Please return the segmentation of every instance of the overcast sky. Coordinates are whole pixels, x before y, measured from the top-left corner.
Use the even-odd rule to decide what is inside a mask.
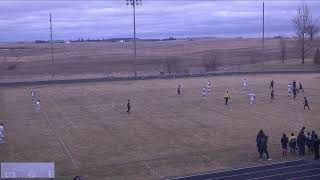
[[[32,41],[37,39],[46,40],[50,39],[49,32],[49,13],[51,12],[53,16],[54,39],[103,38],[132,37],[133,33],[133,15],[132,7],[126,5],[126,0],[121,0],[77,1],[73,0],[65,1],[57,0],[53,1],[45,0],[28,1],[24,0],[16,1],[9,1],[1,0],[0,5],[0,42],[11,41]],[[144,38],[191,37],[197,36],[234,37],[240,36],[249,37],[257,37],[261,35],[262,15],[262,1],[228,1],[198,0],[194,1],[190,0],[143,0],[143,5],[136,8],[137,38]],[[292,35],[294,31],[292,23],[292,18],[296,12],[297,7],[302,1],[265,1],[265,31],[267,36],[272,36],[280,34]],[[305,1],[309,5],[314,17],[320,17],[320,1]]]

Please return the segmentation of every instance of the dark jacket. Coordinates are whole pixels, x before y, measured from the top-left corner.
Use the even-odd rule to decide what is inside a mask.
[[[267,149],[267,146],[268,136],[265,135],[263,136],[259,139],[259,147],[258,148],[259,152],[264,151],[268,150]]]
[[[261,130],[260,130],[256,138],[256,144],[258,149],[260,145],[260,141],[261,137],[265,136],[264,135],[263,131]]]
[[[282,137],[281,140],[282,148],[286,149],[288,145],[288,140],[289,142],[288,137],[284,136],[286,137]]]
[[[302,133],[300,133],[297,138],[297,142],[298,146],[305,146],[306,144],[306,136]]]
[[[319,151],[320,140],[317,138],[314,140],[313,149],[314,147],[314,151]]]

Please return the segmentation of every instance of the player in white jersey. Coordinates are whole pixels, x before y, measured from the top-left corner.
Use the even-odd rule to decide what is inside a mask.
[[[248,84],[248,82],[246,78],[243,80],[243,87],[246,88],[247,88]]]
[[[206,87],[203,87],[202,90],[202,96],[207,96],[207,91]]]
[[[255,101],[255,94],[251,91],[249,94],[250,104],[253,104]]]
[[[293,89],[293,87],[290,82],[288,85],[288,97],[291,96],[292,91]]]
[[[39,112],[40,110],[40,100],[37,100],[36,105],[36,112]]]
[[[209,80],[207,83],[207,89],[208,95],[210,93],[211,87],[211,82]]]
[[[36,97],[36,93],[35,89],[31,89],[31,93],[32,99],[35,99]]]
[[[5,142],[4,129],[3,123],[0,123],[0,144],[3,144]]]

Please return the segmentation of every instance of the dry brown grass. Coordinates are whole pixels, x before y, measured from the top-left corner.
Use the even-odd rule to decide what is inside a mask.
[[[320,133],[320,122],[318,118],[320,110],[320,78],[319,74],[306,74],[294,75],[265,75],[247,76],[250,89],[254,90],[257,96],[257,101],[255,105],[249,105],[247,91],[241,88],[243,76],[218,77],[164,80],[131,81],[64,85],[48,85],[35,87],[40,91],[42,109],[40,113],[34,113],[34,103],[31,99],[30,94],[31,87],[9,88],[0,88],[0,118],[5,124],[6,135],[8,143],[0,146],[0,161],[54,161],[56,165],[56,176],[60,179],[67,179],[79,173],[88,179],[161,179],[158,177],[171,177],[211,171],[220,169],[257,164],[257,154],[255,144],[255,138],[259,129],[263,128],[269,136],[269,150],[274,161],[285,160],[281,156],[280,136],[284,133],[298,132],[302,126],[306,126],[308,131],[313,129]],[[294,79],[303,83],[306,93],[298,96],[296,101],[287,97],[287,83]],[[210,79],[213,84],[213,92],[207,99],[200,96],[201,87]],[[270,103],[268,86],[272,78],[276,83],[276,103]],[[57,138],[62,139],[67,146],[73,158],[79,162],[79,169],[75,166]],[[226,89],[231,91],[232,98],[230,107],[223,105],[223,94]],[[304,95],[308,96],[312,110],[303,110],[302,100]],[[132,112],[129,116],[125,111],[127,98],[132,100]],[[178,83],[182,83],[182,96],[176,96],[176,90]],[[55,128],[51,128],[49,122],[53,124]],[[291,156],[287,160],[296,158]]]
[[[230,39],[216,38],[195,38],[194,41],[183,40],[156,42],[137,42],[137,61],[133,63],[133,43],[129,42],[125,43],[115,42],[85,43],[55,44],[54,54],[55,70],[58,76],[80,76],[88,74],[111,73],[116,76],[118,74],[133,74],[135,68],[141,74],[158,74],[162,71],[166,71],[166,63],[169,61],[177,61],[177,72],[200,72],[204,71],[203,60],[207,58],[214,53],[218,57],[216,62],[220,69],[236,66],[258,63],[261,59],[261,39],[248,39],[234,38]],[[26,43],[24,44],[0,44],[0,80],[13,79],[20,79],[27,80],[33,77],[42,77],[49,76],[51,72],[50,65],[51,61],[50,48],[50,44],[42,44]],[[280,56],[280,39],[267,39],[265,43],[265,61],[273,61],[281,63]],[[295,42],[292,40],[288,40],[288,59],[293,60],[299,63],[298,54],[295,48]],[[11,64],[17,64],[16,68],[12,70],[7,70]],[[319,47],[320,43],[315,41],[314,46]]]

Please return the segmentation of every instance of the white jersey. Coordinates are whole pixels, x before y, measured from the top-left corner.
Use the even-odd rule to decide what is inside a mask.
[[[288,92],[291,93],[292,91],[292,85],[290,83],[288,86]]]
[[[255,95],[252,91],[250,94],[249,92],[250,104],[254,104],[253,103],[255,100]]]
[[[246,79],[243,81],[243,86],[246,87],[247,87],[248,83]]]
[[[36,93],[34,89],[32,89],[31,92],[32,97],[35,97]]]
[[[251,101],[252,99],[252,102],[255,98],[255,94],[251,92],[250,94],[249,92],[249,97]]]
[[[0,143],[3,143],[4,137],[4,127],[2,126],[0,126]]]
[[[203,87],[202,90],[202,96],[206,96],[207,95],[207,91],[205,87]]]
[[[211,85],[210,81],[208,81],[207,86],[207,91],[210,92]]]

